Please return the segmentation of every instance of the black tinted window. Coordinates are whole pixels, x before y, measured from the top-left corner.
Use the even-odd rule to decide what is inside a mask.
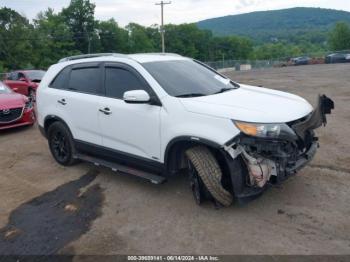
[[[169,95],[181,97],[187,96],[202,96],[215,94],[223,90],[237,87],[228,79],[221,76],[202,65],[190,60],[173,60],[175,61],[169,61],[149,62],[142,64],[146,69],[158,82]]]
[[[143,90],[148,91],[144,83],[133,73],[123,68],[107,67],[105,71],[106,82],[106,96],[116,98],[123,99],[123,95],[126,91],[137,90]]]
[[[68,89],[71,90],[87,93],[91,93],[94,94],[98,93],[100,81],[100,69],[97,67],[90,67],[88,68],[81,68],[73,69],[70,74],[69,84],[68,85]]]
[[[50,85],[50,87],[58,89],[67,89],[66,84],[67,86],[67,81],[69,74],[69,72],[70,68],[68,67],[64,69],[63,69],[56,77],[52,82]]]

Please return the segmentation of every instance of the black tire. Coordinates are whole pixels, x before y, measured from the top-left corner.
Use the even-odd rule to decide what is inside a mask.
[[[48,130],[48,142],[50,150],[55,160],[60,164],[64,166],[69,166],[74,164],[78,161],[74,157],[75,150],[72,136],[67,126],[61,122],[58,121],[53,123]]]
[[[210,193],[214,199],[224,206],[229,206],[232,204],[233,198],[230,192],[227,191],[222,185],[221,178],[222,180],[222,172],[220,167],[215,157],[207,147],[203,146],[197,146],[187,150],[186,155],[191,162],[195,168],[199,176]]]

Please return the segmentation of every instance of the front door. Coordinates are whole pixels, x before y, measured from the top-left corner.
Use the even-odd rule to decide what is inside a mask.
[[[140,157],[149,160],[159,161],[160,157],[160,112],[161,108],[159,105],[143,104],[130,104],[123,101],[123,96],[124,92],[132,90],[144,90],[151,96],[155,96],[152,89],[138,72],[132,68],[123,64],[111,63],[105,65],[105,96],[102,100],[101,109],[107,112],[100,112],[101,133],[104,147],[108,148],[125,155]]]

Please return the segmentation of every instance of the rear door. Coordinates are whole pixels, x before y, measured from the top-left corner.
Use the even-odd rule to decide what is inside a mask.
[[[56,100],[56,104],[60,116],[66,121],[70,128],[73,135],[74,139],[85,144],[102,145],[102,140],[100,132],[99,116],[99,112],[102,89],[103,89],[102,74],[102,63],[84,63],[71,66],[64,86],[56,89],[55,94]]]
[[[160,158],[160,112],[161,108],[159,105],[143,104],[132,104],[124,102],[123,97],[124,92],[134,90],[144,90],[152,97],[156,96],[154,92],[143,77],[134,69],[126,64],[112,63],[105,63],[105,96],[101,104],[102,108],[108,110],[111,114],[100,113],[101,132],[103,140],[103,146],[112,149],[122,154],[140,157],[149,160],[154,160],[158,161]]]

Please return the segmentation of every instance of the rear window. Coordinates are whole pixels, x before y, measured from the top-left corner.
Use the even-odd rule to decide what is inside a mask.
[[[50,85],[51,88],[60,89],[67,89],[67,82],[69,74],[70,68],[68,67],[64,69],[56,76],[56,77],[52,82]]]
[[[98,93],[100,81],[100,69],[97,67],[89,67],[85,68],[80,68],[72,69],[68,85],[68,89],[71,90],[86,93],[94,94]]]
[[[26,71],[26,73],[27,77],[31,80],[40,80],[38,81],[42,80],[43,76],[45,75],[45,71],[39,70],[33,70],[29,71]]]

